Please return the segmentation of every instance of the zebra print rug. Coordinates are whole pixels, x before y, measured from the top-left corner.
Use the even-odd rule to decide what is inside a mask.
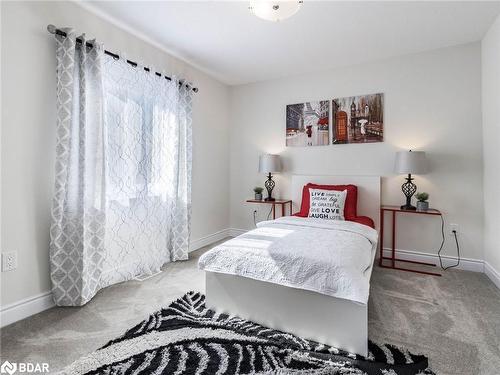
[[[261,326],[252,322],[223,314],[218,314],[211,310],[205,308],[205,297],[202,293],[189,292],[166,308],[158,311],[120,337],[109,342],[105,346],[91,354],[78,360],[64,370],[61,374],[135,374],[139,375],[166,374],[299,374],[343,375],[350,374],[407,375],[429,375],[434,374],[428,367],[427,358],[390,345],[379,345],[369,342],[369,356],[366,358]]]

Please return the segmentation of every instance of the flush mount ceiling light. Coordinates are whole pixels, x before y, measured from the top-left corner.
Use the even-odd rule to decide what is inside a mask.
[[[304,1],[277,1],[255,0],[250,2],[249,10],[256,16],[262,19],[275,22],[278,22],[290,17],[297,13],[301,6]]]

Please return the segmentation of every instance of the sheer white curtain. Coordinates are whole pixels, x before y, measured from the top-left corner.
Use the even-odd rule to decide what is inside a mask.
[[[174,78],[170,81],[104,54],[101,46],[92,41],[94,48],[84,48],[77,44],[74,31],[66,28],[67,37],[57,36],[57,126],[56,177],[52,216],[50,256],[54,299],[58,305],[82,305],[89,301],[101,287],[157,272],[165,262],[187,259],[190,229],[191,193],[191,90]]]
[[[106,56],[104,67],[105,127],[107,131],[108,163],[106,198],[108,203],[107,218],[106,254],[103,267],[102,284],[107,285],[141,275],[148,275],[158,271],[163,264],[171,260],[187,259],[190,215],[191,157],[191,91],[174,79],[169,81],[162,77],[146,72],[140,67],[134,67],[122,60],[117,61]]]

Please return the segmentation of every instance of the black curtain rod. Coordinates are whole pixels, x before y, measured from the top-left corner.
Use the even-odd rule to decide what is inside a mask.
[[[47,29],[49,33],[59,35],[63,37],[67,37],[67,33],[57,28],[53,25],[47,25]],[[114,59],[118,59],[121,57],[117,54],[106,50],[104,50],[104,53],[114,58]],[[138,64],[135,62],[127,59],[126,62],[131,65],[137,68]],[[198,88],[185,85],[189,88],[196,93],[200,90]],[[83,42],[82,38],[77,38],[75,42],[82,44]],[[87,47],[92,48],[93,44],[89,42],[85,42]],[[168,76],[164,75],[164,78],[170,81],[173,79]],[[143,69],[148,72],[151,72],[150,68],[144,67]],[[162,74],[158,72],[153,73],[161,78]],[[178,84],[182,85],[182,81]]]

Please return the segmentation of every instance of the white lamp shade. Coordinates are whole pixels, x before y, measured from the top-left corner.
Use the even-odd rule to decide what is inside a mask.
[[[400,151],[402,152],[397,152],[395,162],[394,172],[398,174],[425,174],[427,171],[427,162],[425,152],[421,151]]]
[[[282,171],[282,167],[281,160],[279,156],[280,155],[267,154],[265,154],[260,156],[259,161],[259,172],[262,173],[273,173],[280,172]]]

